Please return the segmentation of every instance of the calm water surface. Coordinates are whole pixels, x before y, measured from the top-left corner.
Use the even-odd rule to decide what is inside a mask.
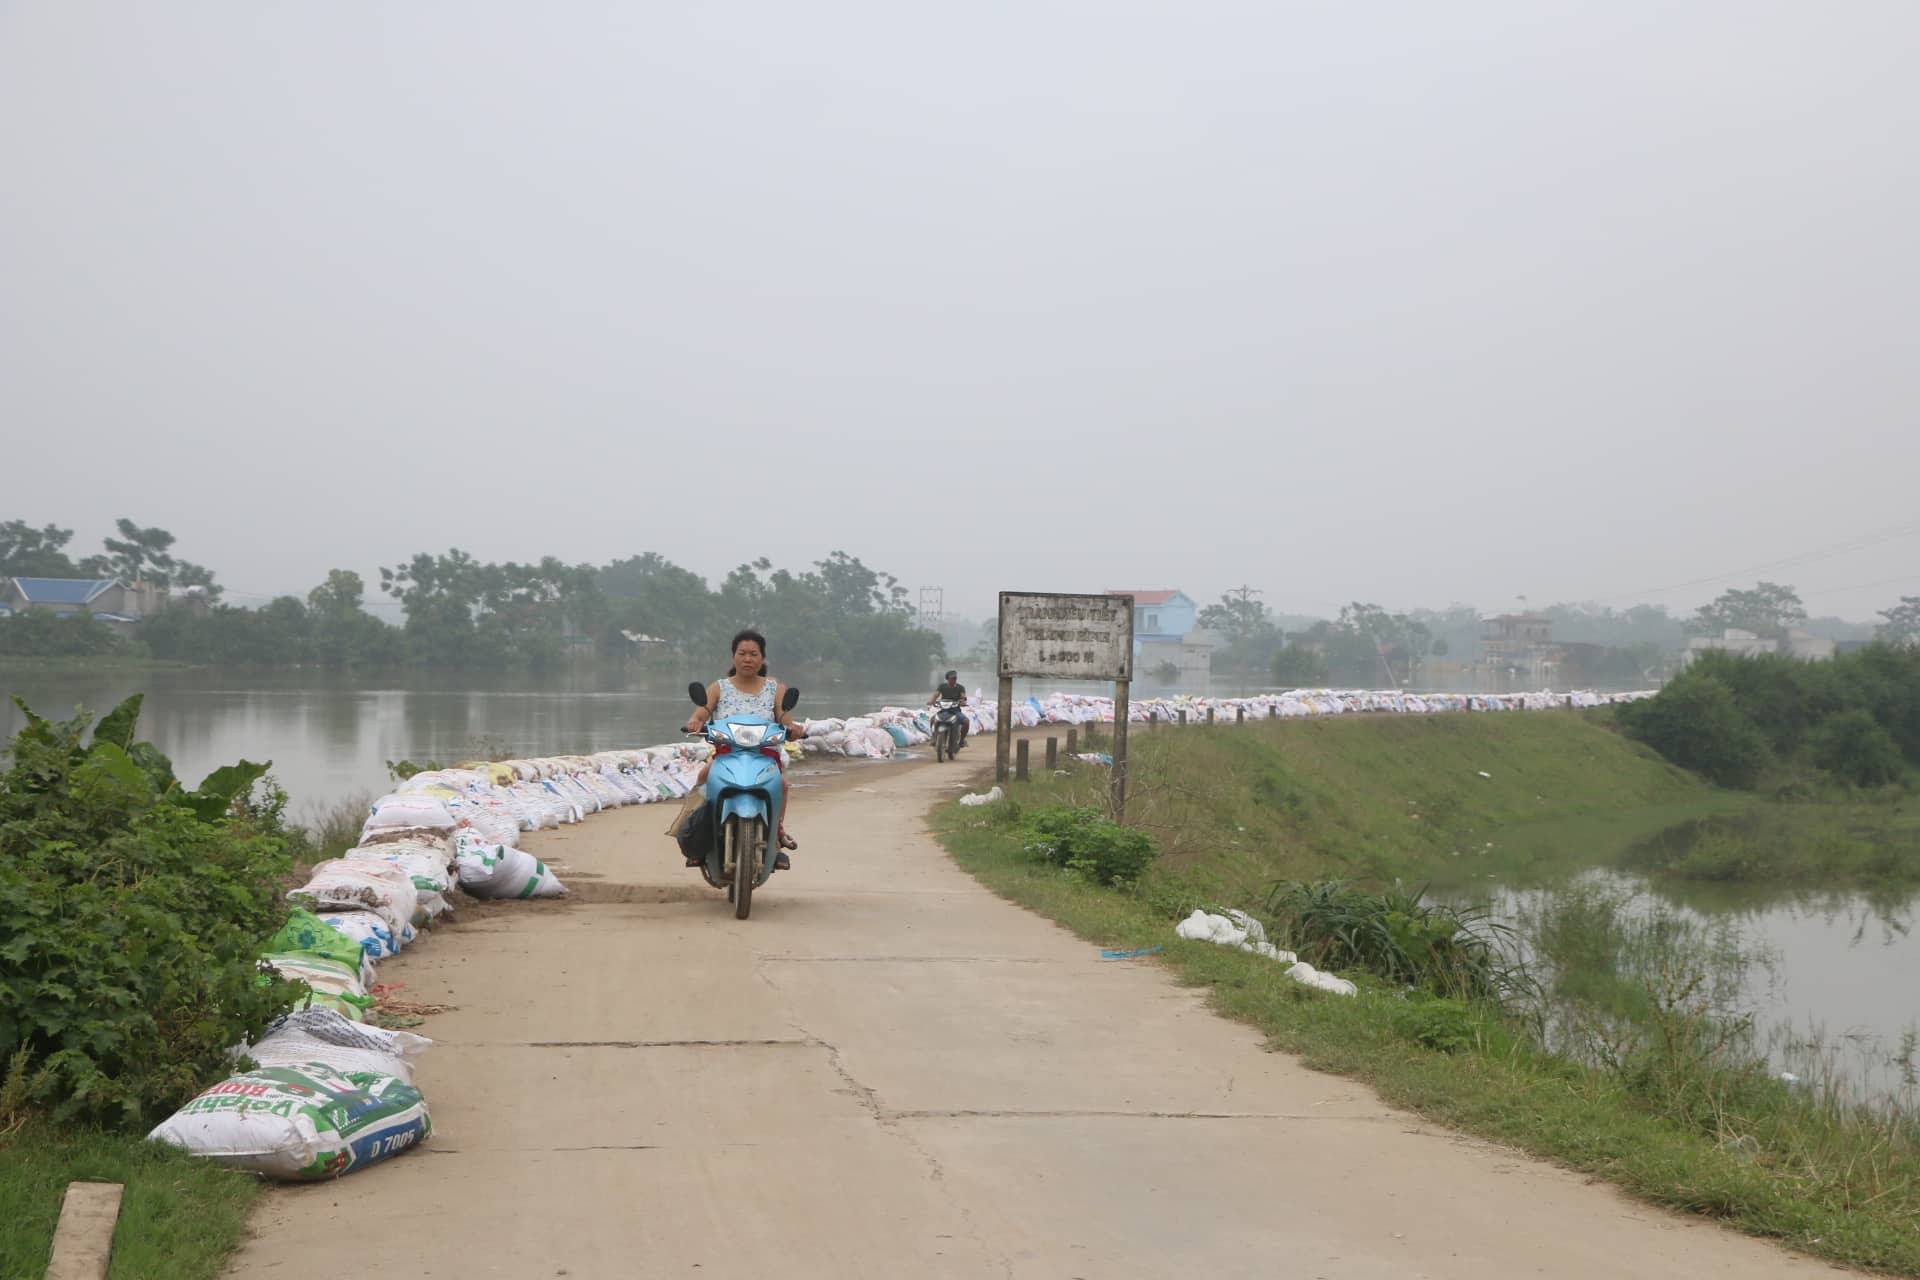
[[[675,741],[691,707],[684,691],[688,678],[711,679],[716,671],[646,677],[624,672],[573,671],[543,678],[522,675],[438,677],[419,674],[367,684],[353,677],[303,672],[229,677],[203,668],[70,673],[0,670],[0,691],[21,696],[38,714],[65,719],[83,704],[98,715],[134,693],[145,694],[140,733],[170,756],[181,779],[193,784],[214,768],[243,758],[272,761],[273,773],[292,796],[295,812],[387,785],[387,760],[455,760],[480,755],[538,756],[643,746]],[[932,680],[923,690],[876,683],[831,682],[795,674],[789,678],[803,690],[802,716],[847,716],[889,705],[920,705],[932,694]],[[10,737],[23,721],[9,698],[0,707],[0,733]],[[982,688],[980,676],[961,672],[969,690]],[[1040,692],[1020,682],[1015,696]]]

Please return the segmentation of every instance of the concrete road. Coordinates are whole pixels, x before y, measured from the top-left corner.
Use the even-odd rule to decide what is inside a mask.
[[[516,903],[474,908],[381,971],[412,999],[456,1005],[421,1029],[437,1041],[418,1072],[438,1128],[427,1148],[335,1183],[271,1191],[231,1274],[239,1277],[729,1277],[1336,1278],[1670,1277],[1674,1280],[1832,1275],[1834,1269],[1717,1227],[1636,1204],[1608,1187],[1393,1110],[1364,1088],[1264,1050],[1257,1032],[1215,1016],[1150,962],[1102,962],[1097,949],[978,888],[925,832],[924,814],[992,750],[980,741],[967,765],[848,763],[796,775],[797,870],[763,888],[746,923],[681,865],[661,806],[621,810],[527,842],[579,892],[564,904]]]

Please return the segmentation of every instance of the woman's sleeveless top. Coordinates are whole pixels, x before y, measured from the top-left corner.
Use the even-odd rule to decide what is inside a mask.
[[[772,679],[767,679],[759,693],[750,695],[738,690],[730,679],[723,678],[719,682],[720,692],[715,719],[723,720],[735,716],[748,716],[771,720],[775,720],[776,684]]]

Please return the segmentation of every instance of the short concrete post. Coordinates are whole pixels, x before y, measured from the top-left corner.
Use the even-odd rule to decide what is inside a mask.
[[[49,1263],[45,1273],[46,1280],[104,1280],[108,1273],[114,1232],[120,1209],[123,1189],[121,1184],[77,1181],[69,1184],[55,1230]]]
[[[1058,739],[1050,735],[1046,740],[1046,767],[1050,775],[1058,766]]]
[[[1236,707],[1236,725],[1244,725],[1246,720],[1246,710],[1244,705]]]
[[[1066,746],[1066,752],[1070,757],[1076,754],[1078,750],[1078,726],[1069,726],[1067,731]]]
[[[1029,781],[1029,754],[1030,742],[1024,738],[1018,741],[1016,751],[1016,780],[1022,782]]]

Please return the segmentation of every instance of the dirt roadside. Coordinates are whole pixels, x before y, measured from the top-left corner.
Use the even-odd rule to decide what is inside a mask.
[[[1161,1277],[1504,1278],[1833,1276],[1833,1266],[1634,1202],[1605,1186],[1388,1108],[1363,1086],[1300,1068],[1146,962],[1114,962],[1054,925],[994,897],[953,866],[924,828],[928,809],[991,762],[991,741],[976,740],[962,766],[844,762],[795,772],[796,871],[763,888],[746,923],[679,862],[660,805],[617,811],[526,842],[580,892],[570,901],[476,912],[382,969],[413,1000],[458,1006],[421,1028],[437,1042],[418,1072],[438,1129],[428,1148],[335,1183],[270,1192],[231,1276],[313,1277],[369,1266],[411,1277]]]

